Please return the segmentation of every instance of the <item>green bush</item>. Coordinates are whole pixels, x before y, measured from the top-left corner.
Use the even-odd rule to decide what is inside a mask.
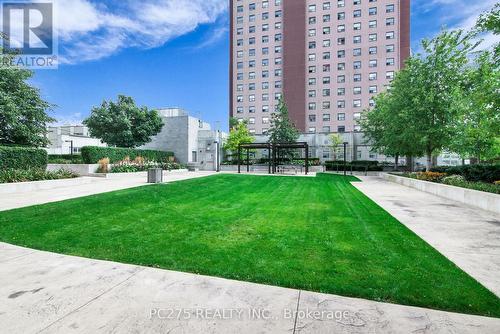
[[[277,163],[282,164],[300,165],[305,166],[305,158],[300,158],[288,159],[282,158],[277,161]],[[262,158],[258,159],[250,159],[251,164],[269,164],[269,158]],[[308,161],[309,166],[319,166],[321,163],[319,158],[309,158]],[[246,159],[243,159],[243,164],[246,164]],[[237,164],[237,160],[235,160],[233,164]]]
[[[466,181],[464,177],[460,175],[449,175],[451,176],[447,176],[442,179],[441,182],[448,185],[452,185],[458,183],[464,182]]]
[[[344,169],[351,171],[358,171],[362,172],[371,171],[383,171],[383,167],[378,165],[378,162],[374,162],[373,164],[368,164],[367,161],[359,161],[362,163],[358,165],[358,161],[348,162],[344,165],[343,161],[326,161],[325,166],[327,171],[344,171]]]
[[[469,189],[498,194],[500,194],[500,185],[480,182],[469,182],[464,180],[463,177],[456,175],[444,178],[442,182],[448,185],[460,187]],[[452,178],[453,176],[459,178]]]
[[[452,175],[443,177],[432,180],[427,179],[427,181],[449,185],[468,189],[475,190],[497,194],[500,194],[500,184],[496,184],[480,182],[474,182],[466,181],[464,177],[456,174]],[[422,180],[422,174],[441,174],[438,172],[431,172],[429,173],[413,173],[393,174],[396,175],[416,179]]]
[[[122,161],[128,156],[132,161],[137,157],[141,157],[148,161],[165,162],[169,160],[169,158],[174,156],[173,152],[168,152],[153,150],[144,150],[128,148],[114,148],[106,147],[86,146],[81,149],[83,161],[87,164],[96,164],[100,160],[104,158],[109,158],[111,164],[112,163]]]
[[[47,165],[48,159],[47,152],[43,149],[9,146],[0,146],[0,170],[11,169],[27,169],[34,168],[45,169]]]
[[[447,173],[431,172],[417,172],[415,173],[411,173],[411,174],[416,176],[416,179],[431,182],[441,183],[444,178],[447,177]]]
[[[79,154],[72,155],[68,154],[64,154],[62,155],[49,155],[48,158],[48,163],[51,164],[82,164],[84,163],[81,155]]]
[[[443,166],[434,168],[431,170],[435,172],[445,173],[449,175],[460,175],[464,177],[466,181],[473,182],[481,182],[492,183],[496,181],[500,180],[500,164],[487,165],[485,164],[478,165],[471,165],[448,167]]]
[[[131,165],[121,165],[113,166],[111,170],[111,173],[132,173],[144,171],[145,169],[138,165],[133,165],[129,164]]]
[[[60,179],[75,178],[79,176],[79,175],[71,171],[61,169],[57,171],[46,171],[45,169],[35,168],[31,168],[27,169],[4,169],[0,170],[0,183],[6,183],[27,182],[31,181],[52,180]]]
[[[151,168],[161,168],[164,170],[176,170],[186,168],[186,166],[182,164],[175,162],[163,162],[159,163],[155,162],[147,162],[140,164],[132,162],[128,162],[126,163],[122,163],[112,166],[111,173],[132,173],[146,171]]]
[[[378,166],[379,164],[379,162],[378,161],[364,160],[357,160],[352,162],[354,163],[353,164],[360,166],[366,166],[364,165],[373,166]]]

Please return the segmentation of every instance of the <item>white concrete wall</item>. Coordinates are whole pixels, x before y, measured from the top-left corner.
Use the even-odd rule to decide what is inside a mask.
[[[143,149],[151,149],[163,151],[172,151],[179,162],[186,164],[191,163],[199,164],[203,170],[214,170],[215,145],[213,143],[217,138],[216,131],[212,131],[210,124],[202,121],[197,118],[189,116],[186,112],[181,109],[167,109],[159,111],[163,120],[164,125],[160,133],[153,137],[151,142],[141,147]],[[226,134],[222,133],[220,138],[227,138]],[[193,158],[193,152],[196,152],[196,162]]]
[[[386,180],[393,182],[425,192],[429,193],[451,200],[474,207],[500,214],[500,195],[453,186],[442,184],[408,178],[390,174],[382,173],[381,176]]]
[[[174,152],[176,158],[182,163],[187,163],[189,158],[188,145],[188,116],[168,117],[162,116],[164,124],[163,128],[156,136],[152,137],[152,141],[139,148],[144,149],[150,149],[164,151],[170,151]]]
[[[96,146],[103,147],[107,144],[103,144],[100,140],[95,138],[75,136],[69,135],[59,135],[55,141],[52,141],[54,139],[51,139],[51,143],[46,149],[49,155],[54,154],[58,155],[63,154],[71,154],[71,143],[68,141],[73,141],[74,153],[79,153],[81,148],[85,146]]]
[[[20,192],[25,192],[41,190],[46,190],[55,189],[63,187],[67,187],[76,186],[84,184],[88,184],[94,182],[95,178],[85,177],[79,177],[81,178],[67,179],[54,180],[38,181],[28,182],[12,183],[0,184],[0,194],[10,194]]]
[[[95,146],[104,147],[108,145],[102,143],[100,139],[90,137],[89,135],[88,128],[84,126],[63,126],[61,127],[49,127],[47,137],[49,139],[50,143],[46,149],[49,154],[71,154],[71,140],[73,143],[74,153],[79,153],[81,148],[85,146]]]

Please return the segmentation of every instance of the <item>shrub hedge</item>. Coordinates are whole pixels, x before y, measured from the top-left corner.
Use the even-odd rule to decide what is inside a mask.
[[[436,183],[440,183],[453,186],[496,194],[500,194],[500,184],[496,184],[481,182],[474,182],[466,181],[464,177],[456,174],[448,176],[442,177],[443,173],[433,172],[427,172],[423,173],[413,173],[393,174],[396,175],[416,179],[428,181]],[[437,176],[435,178],[431,178],[428,176],[434,174]],[[426,174],[428,175],[425,177],[421,177]]]
[[[42,149],[34,148],[21,147],[11,146],[0,146],[0,170],[13,169],[19,169],[19,170],[32,168],[45,169],[47,165],[48,161],[48,156],[46,150]]]
[[[100,160],[104,158],[109,158],[111,164],[113,163],[121,161],[128,157],[132,160],[139,156],[149,161],[162,162],[167,161],[169,157],[173,157],[175,153],[153,150],[144,150],[128,148],[114,148],[106,147],[86,146],[81,148],[81,153],[84,163],[89,164],[96,164]]]
[[[325,166],[327,171],[343,171],[345,167],[345,169],[349,171],[359,171],[363,172],[368,171],[383,171],[383,167],[378,165],[378,161],[358,161],[348,162],[344,165],[343,161],[326,161]]]
[[[48,156],[48,160],[49,164],[82,164],[84,163],[82,158],[80,154],[74,154],[73,156],[69,154],[64,154],[60,155],[50,155]]]
[[[53,180],[62,179],[75,178],[79,176],[78,174],[67,170],[61,169],[57,171],[46,171],[45,169],[33,168],[26,169],[4,169],[0,170],[0,183],[7,183],[28,182],[32,181]]]
[[[379,161],[363,160],[357,160],[352,162],[352,164],[359,166],[367,166],[365,165],[372,166],[377,166],[379,165]]]
[[[431,170],[434,172],[445,173],[449,175],[460,175],[464,177],[467,181],[472,182],[481,182],[492,183],[500,180],[500,164],[496,164],[490,165],[483,164],[479,165],[471,165],[448,167],[443,166],[439,167],[436,167]]]

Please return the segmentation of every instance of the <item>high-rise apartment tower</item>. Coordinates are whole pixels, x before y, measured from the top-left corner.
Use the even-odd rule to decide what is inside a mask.
[[[230,76],[230,116],[248,120],[251,131],[257,134],[265,134],[269,127],[270,115],[276,108],[279,98],[283,95],[293,121],[299,130],[305,133],[320,133],[361,131],[357,122],[363,111],[373,105],[373,96],[385,89],[410,53],[410,0],[230,0],[231,27]]]

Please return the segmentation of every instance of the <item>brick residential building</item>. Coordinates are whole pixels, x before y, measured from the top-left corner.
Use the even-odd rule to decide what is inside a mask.
[[[249,128],[256,134],[265,134],[279,98],[283,94],[293,121],[299,130],[305,133],[355,132],[361,130],[356,122],[363,111],[373,105],[372,97],[385,88],[410,54],[410,0],[230,0],[231,27],[230,94],[230,116],[249,120]]]

